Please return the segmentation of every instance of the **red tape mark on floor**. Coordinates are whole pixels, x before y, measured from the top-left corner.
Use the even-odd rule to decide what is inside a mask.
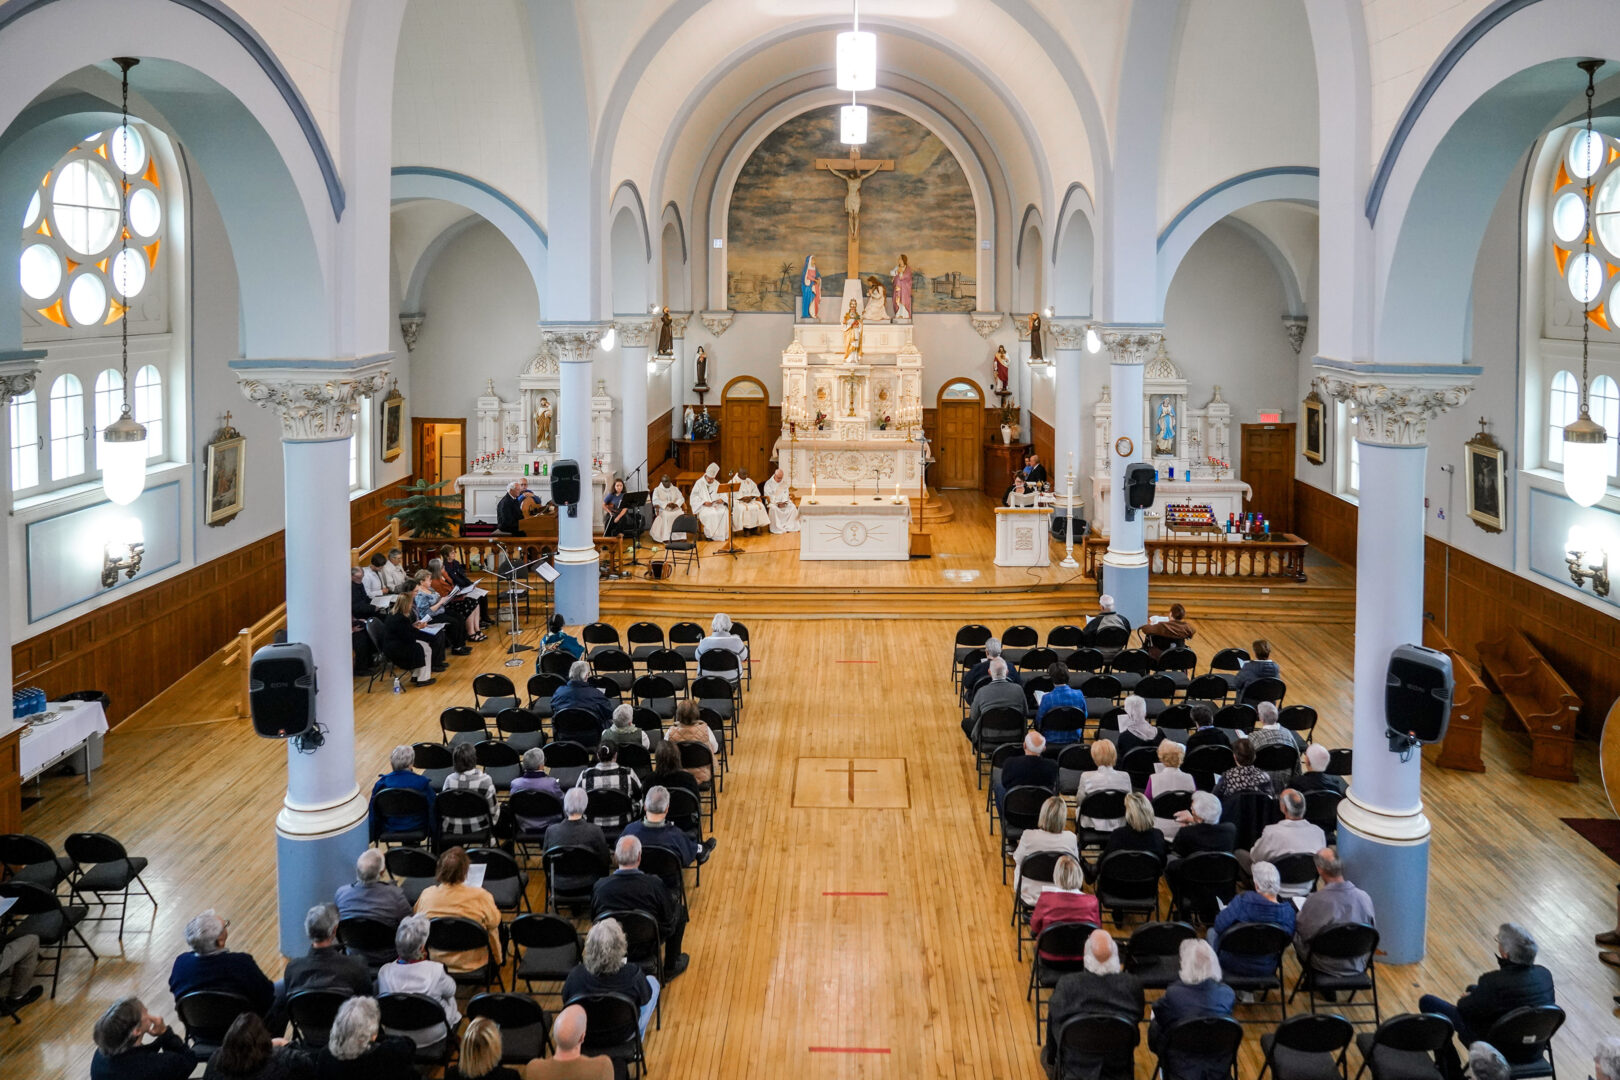
[[[886,1055],[891,1053],[890,1048],[858,1047],[845,1047],[811,1046],[808,1051],[812,1053],[839,1053],[862,1054],[882,1054]]]
[[[889,895],[887,891],[825,891],[821,894],[825,897],[885,897]]]
[[[858,660],[847,660],[842,659],[834,661],[837,663],[850,664],[875,664],[879,661],[866,659]]]

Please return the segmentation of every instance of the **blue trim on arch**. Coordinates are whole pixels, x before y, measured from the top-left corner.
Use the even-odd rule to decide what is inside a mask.
[[[1541,0],[1495,0],[1494,4],[1478,15],[1457,35],[1431,67],[1407,104],[1385,148],[1370,184],[1365,207],[1365,215],[1370,223],[1376,223],[1383,195],[1405,143],[1422,113],[1439,88],[1468,51],[1487,34],[1506,19]]]
[[[241,45],[243,49],[258,65],[280,94],[303,132],[325,183],[335,218],[340,221],[346,205],[346,195],[336,166],[326,142],[305,101],[290,76],[270,48],[256,32],[233,11],[218,0],[168,0],[214,23]],[[6,0],[0,3],[0,33],[12,22],[53,3],[57,0]]]
[[[549,249],[548,234],[529,213],[503,192],[482,181],[463,173],[435,167],[421,166],[396,166],[391,169],[391,177],[418,176],[445,180],[471,187],[493,198],[519,218],[538,238],[542,246]]]
[[[1161,250],[1167,240],[1182,223],[1188,217],[1202,205],[1217,195],[1239,185],[1272,176],[1289,175],[1319,178],[1320,172],[1317,167],[1301,166],[1276,166],[1249,171],[1232,177],[1209,188],[1186,205],[1157,236],[1156,250]]]

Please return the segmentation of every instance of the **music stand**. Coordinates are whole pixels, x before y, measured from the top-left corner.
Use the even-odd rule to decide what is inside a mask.
[[[644,490],[637,492],[627,492],[622,496],[621,507],[633,512],[632,541],[632,555],[631,566],[639,566],[639,537],[645,529],[645,520],[643,516],[643,508],[647,506],[650,499],[650,493]]]
[[[717,484],[717,491],[728,496],[725,503],[726,509],[727,538],[725,547],[714,553],[735,557],[744,553],[735,547],[733,525],[736,496],[736,489],[740,486],[740,482],[736,481],[735,474],[733,480]]]
[[[520,625],[517,608],[520,592],[533,591],[531,586],[518,579],[527,577],[531,567],[543,561],[539,558],[522,564],[514,563],[505,545],[497,542],[496,547],[500,550],[502,558],[496,569],[496,577],[500,585],[502,598],[508,601],[510,608],[510,625],[505,631],[511,638],[507,652],[510,657],[522,651],[533,651],[535,647],[519,643],[519,639],[523,631]],[[518,666],[522,661],[509,660],[506,666]]]

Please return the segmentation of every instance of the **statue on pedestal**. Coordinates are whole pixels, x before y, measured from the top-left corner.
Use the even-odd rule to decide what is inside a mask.
[[[1044,361],[1042,326],[1042,321],[1039,312],[1031,312],[1028,324],[1030,350],[1029,357],[1031,361]]]
[[[858,309],[856,301],[852,299],[842,319],[843,333],[843,362],[851,364],[859,362],[862,342],[862,315]]]
[[[993,369],[992,388],[993,393],[1004,396],[1009,393],[1010,368],[1004,345],[998,345],[992,360]]]
[[[822,289],[821,277],[816,266],[815,257],[812,253],[806,257],[801,278],[801,290],[800,319],[815,321],[819,319],[819,306]]]
[[[684,438],[690,442],[694,437],[695,413],[689,404],[684,411],[683,418]]]
[[[866,280],[866,304],[862,316],[863,322],[873,322],[882,323],[888,321],[886,295],[881,281],[875,276],[869,276]]]
[[[673,321],[668,306],[663,306],[659,317],[657,342],[654,355],[658,357],[666,357],[673,356]]]
[[[913,299],[913,277],[907,256],[903,253],[899,255],[897,264],[891,272],[895,310],[894,318],[898,321],[911,319]]]
[[[549,400],[541,396],[534,418],[535,426],[535,449],[549,452],[553,450],[552,441],[553,419],[552,407]]]
[[[696,372],[696,377],[693,390],[701,394],[710,390],[706,380],[708,361],[704,347],[699,345],[695,358]]]

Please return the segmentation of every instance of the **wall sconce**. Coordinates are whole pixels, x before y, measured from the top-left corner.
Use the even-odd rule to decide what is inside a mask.
[[[144,535],[139,521],[132,518],[119,523],[105,542],[101,581],[104,588],[110,588],[117,583],[121,571],[130,580],[140,572],[144,551]]]
[[[1591,580],[1593,593],[1601,597],[1607,597],[1610,591],[1609,568],[1609,557],[1606,549],[1595,545],[1583,530],[1572,529],[1566,543],[1566,561],[1571,579],[1577,588],[1582,588],[1587,580]]]

